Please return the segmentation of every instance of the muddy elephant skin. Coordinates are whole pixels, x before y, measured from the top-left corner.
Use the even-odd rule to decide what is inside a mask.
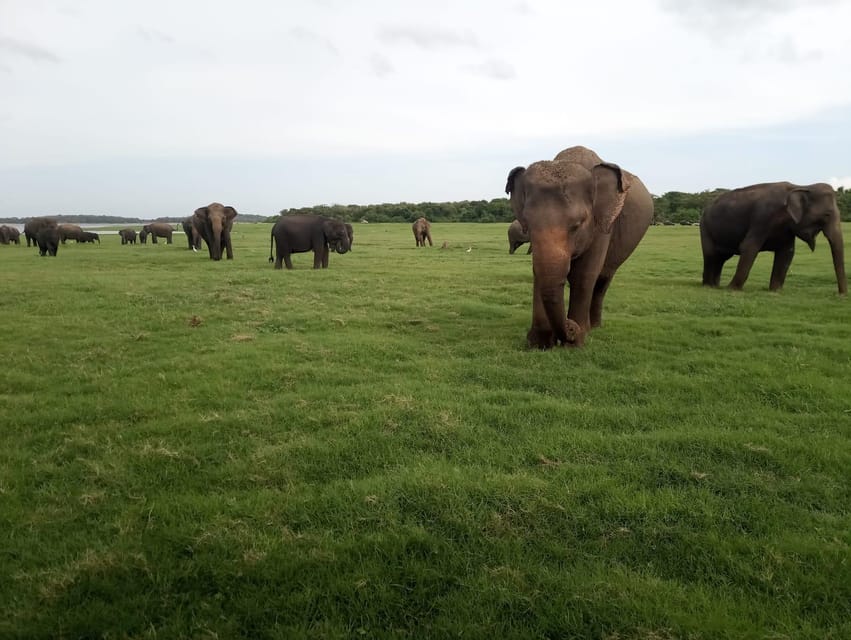
[[[429,246],[433,246],[430,231],[430,222],[424,217],[419,217],[412,225],[412,229],[417,247],[424,247],[427,239]]]
[[[635,249],[645,234],[653,217],[653,202],[650,193],[637,177],[614,164],[604,162],[590,149],[578,146],[563,150],[551,161],[535,162],[527,168],[517,166],[509,174],[506,187],[515,216],[529,235],[532,247],[533,285],[532,325],[526,336],[529,347],[544,349],[559,345],[580,347],[590,329],[601,325],[604,296],[616,271]],[[570,285],[568,310],[565,314],[564,285]]]

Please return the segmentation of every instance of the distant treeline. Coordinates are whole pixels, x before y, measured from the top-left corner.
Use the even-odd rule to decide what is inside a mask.
[[[431,202],[366,205],[320,205],[310,207],[283,209],[281,215],[312,214],[329,216],[351,222],[412,222],[422,216],[433,222],[510,222],[514,217],[507,198],[499,198],[488,201]],[[660,196],[654,196],[654,223],[659,224],[689,224],[698,222],[703,208],[726,189],[692,193],[673,191]],[[842,220],[851,221],[851,192],[840,187],[837,191],[838,201]],[[266,220],[273,223],[278,217],[270,217]]]
[[[510,222],[514,217],[508,198],[497,198],[489,201],[483,200],[450,202],[392,203],[365,205],[320,205],[308,207],[284,209],[280,213],[284,215],[299,214],[315,214],[338,218],[348,222],[412,222],[422,216],[433,222]],[[653,196],[655,208],[654,223],[659,224],[688,224],[697,222],[704,207],[727,189],[716,189],[694,193],[672,191],[660,196]],[[143,224],[152,220],[103,215],[71,214],[50,216],[65,222],[111,225],[116,224]],[[851,221],[851,192],[841,187],[836,191],[842,221]],[[241,222],[274,222],[278,216],[269,217],[258,215],[240,213],[237,220]],[[155,220],[176,224],[183,221],[184,217],[160,217]],[[23,223],[29,218],[0,218],[2,223]]]

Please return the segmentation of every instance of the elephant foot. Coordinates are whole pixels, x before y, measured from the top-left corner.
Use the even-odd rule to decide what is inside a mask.
[[[566,336],[567,338],[563,346],[572,347],[580,347],[584,345],[586,333],[579,324],[569,318],[566,318],[565,323]]]
[[[555,344],[554,336],[552,331],[548,329],[541,329],[533,327],[527,332],[527,347],[531,349],[546,350],[552,348]]]

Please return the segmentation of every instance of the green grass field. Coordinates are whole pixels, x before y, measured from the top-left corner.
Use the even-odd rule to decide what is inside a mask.
[[[507,253],[506,224],[434,224],[434,248],[416,249],[409,225],[355,225],[354,252],[331,256],[329,270],[312,271],[312,254],[297,254],[294,271],[274,271],[267,262],[270,224],[235,227],[235,260],[216,262],[187,250],[182,234],[170,245],[120,246],[117,236],[104,236],[102,246],[67,244],[53,260],[25,247],[0,246],[0,264],[7,291],[0,301],[3,365],[0,374],[0,638],[292,638],[396,637],[673,639],[684,638],[851,638],[851,300],[839,298],[825,239],[812,255],[801,242],[783,293],[767,292],[771,255],[762,253],[743,292],[703,289],[697,227],[654,227],[613,281],[601,327],[582,350],[526,351],[523,344],[531,315],[531,256]]]

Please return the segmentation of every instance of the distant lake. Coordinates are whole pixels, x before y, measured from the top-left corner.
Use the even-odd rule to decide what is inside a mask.
[[[76,223],[66,223],[69,224],[76,224],[84,229],[91,229],[96,230],[99,235],[117,235],[118,231],[114,229],[107,229],[103,227],[113,227],[120,226],[116,224]],[[6,226],[18,229],[22,234],[23,232],[25,223],[0,223]],[[131,223],[124,226],[124,228],[133,228],[140,232],[143,225],[142,223]],[[183,233],[182,229],[178,228],[173,232],[178,233]],[[175,226],[173,222],[171,226]]]

